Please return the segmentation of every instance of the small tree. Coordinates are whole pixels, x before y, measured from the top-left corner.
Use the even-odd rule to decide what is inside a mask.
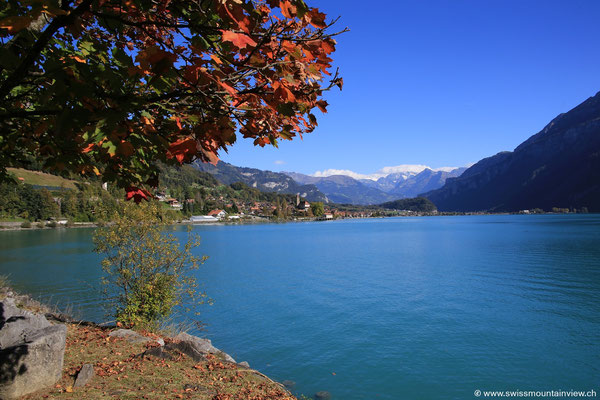
[[[324,204],[321,202],[312,202],[311,205],[312,212],[315,217],[319,217],[323,215],[324,213]]]
[[[192,274],[207,258],[194,256],[191,250],[199,245],[199,238],[189,231],[186,243],[181,245],[174,235],[165,233],[167,221],[166,214],[154,203],[139,205],[125,204],[122,210],[109,218],[112,223],[98,230],[94,236],[95,251],[105,255],[102,264],[105,275],[102,282],[110,311],[117,321],[124,324],[146,329],[154,329],[173,312],[174,308],[186,302],[200,304],[204,302],[205,294],[197,291],[197,282]]]

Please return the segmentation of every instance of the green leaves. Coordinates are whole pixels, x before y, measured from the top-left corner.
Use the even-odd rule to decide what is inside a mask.
[[[0,155],[0,175],[9,164],[20,164],[31,158],[42,160],[49,168],[64,169],[84,175],[95,175],[100,170],[105,180],[115,181],[121,187],[143,188],[146,182],[156,182],[157,162],[176,164],[196,159],[208,162],[218,162],[218,154],[233,144],[238,133],[260,146],[277,144],[279,138],[290,139],[313,130],[318,122],[312,113],[313,108],[326,109],[323,92],[343,82],[335,74],[327,84],[323,78],[329,75],[335,43],[332,34],[326,32],[325,15],[300,0],[270,0],[265,3],[230,0],[210,2],[162,2],[139,0],[123,2],[82,0],[77,2],[11,0],[0,16],[0,92],[0,121],[3,125],[2,139],[13,147]],[[43,13],[49,20],[43,36],[30,24]],[[176,116],[186,124],[175,124],[172,116]],[[19,46],[13,46],[13,37],[18,37]]]
[[[168,233],[165,217],[159,206],[155,203],[136,206],[127,203],[122,211],[108,216],[112,224],[97,231],[94,236],[95,251],[105,255],[101,265],[105,274],[103,279],[110,312],[119,322],[139,328],[154,329],[180,305],[201,304],[206,294],[196,292],[197,283],[193,273],[207,258],[195,256],[192,252],[199,244],[199,238],[189,232],[187,240],[182,247],[174,235]]]

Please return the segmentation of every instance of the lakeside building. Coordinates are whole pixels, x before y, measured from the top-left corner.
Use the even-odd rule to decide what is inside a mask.
[[[166,199],[166,201],[170,206],[170,207],[174,209],[181,210],[183,207],[181,203],[176,199],[172,198],[168,198],[170,199]]]
[[[200,215],[202,216],[194,216],[190,217],[190,221],[194,223],[214,222],[218,222],[219,220],[216,218],[212,216],[204,215]]]
[[[218,219],[224,218],[226,216],[226,212],[223,210],[217,209],[213,209],[215,210],[211,210],[208,214],[208,216],[211,216]]]

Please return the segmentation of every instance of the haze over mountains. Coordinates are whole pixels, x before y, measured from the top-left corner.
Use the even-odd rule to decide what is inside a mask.
[[[435,203],[440,211],[516,211],[525,209],[540,208],[548,211],[554,207],[563,208],[579,208],[586,207],[590,211],[600,212],[600,92],[569,111],[559,115],[542,130],[522,143],[512,152],[502,152],[482,160],[466,170],[460,177],[448,179],[442,188],[429,192],[425,196]]]

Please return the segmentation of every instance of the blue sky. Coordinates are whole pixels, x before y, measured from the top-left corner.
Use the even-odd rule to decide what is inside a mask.
[[[345,169],[368,175],[386,167],[404,164],[424,164],[432,167],[463,166],[501,151],[510,150],[541,129],[555,116],[572,108],[600,90],[600,53],[598,45],[600,37],[600,1],[467,0],[403,1],[306,0],[308,5],[317,7],[331,17],[341,16],[338,27],[352,30],[340,36],[334,59],[344,78],[344,90],[328,92],[329,112],[319,117],[319,127],[302,140],[284,141],[278,149],[254,147],[251,142],[240,139],[222,159],[236,165],[279,171],[286,170],[310,174],[329,169]]]

